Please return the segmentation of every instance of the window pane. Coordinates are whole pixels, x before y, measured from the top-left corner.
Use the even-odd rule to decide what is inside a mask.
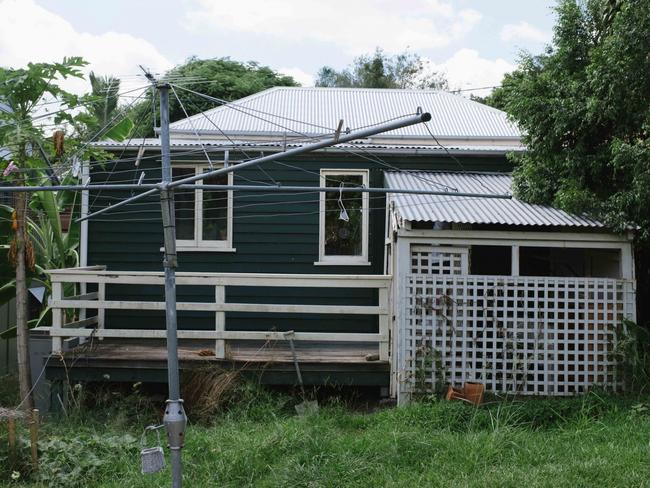
[[[332,256],[362,256],[362,242],[363,220],[362,209],[363,201],[361,192],[347,192],[341,193],[325,193],[325,255]],[[344,187],[358,187],[363,185],[363,175],[329,175],[326,181],[326,187],[339,187],[342,181]],[[344,215],[347,214],[347,222]],[[341,194],[341,201],[338,200]]]
[[[203,240],[212,240],[223,241],[228,239],[228,191],[211,191],[203,190]],[[228,185],[228,175],[218,175],[218,176],[205,179],[202,183],[212,185]]]
[[[187,189],[175,189],[175,210],[176,240],[194,240],[195,236],[194,232],[195,226],[195,191]],[[195,168],[182,168],[172,168],[172,175],[174,180],[195,175]]]

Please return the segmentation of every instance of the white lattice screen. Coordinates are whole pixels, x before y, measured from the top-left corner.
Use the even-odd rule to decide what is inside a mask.
[[[462,248],[443,247],[427,246],[411,246],[411,273],[418,274],[457,275],[466,274],[468,269],[468,248]]]
[[[620,386],[612,353],[624,318],[634,319],[635,299],[634,282],[616,279],[462,276],[414,274],[406,276],[404,308],[399,333],[400,395],[407,395],[416,390],[428,390],[447,383],[457,385],[474,380],[484,383],[488,391],[529,395],[568,395],[580,392],[592,385],[604,385],[615,390]]]

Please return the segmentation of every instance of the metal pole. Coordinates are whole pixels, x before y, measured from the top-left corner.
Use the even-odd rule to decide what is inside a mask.
[[[172,488],[178,488],[182,487],[182,467],[181,450],[184,444],[184,433],[187,420],[180,395],[177,330],[176,294],[175,271],[177,267],[174,202],[174,190],[167,186],[172,180],[170,153],[169,126],[169,84],[159,84],[161,127],[162,175],[163,186],[160,196],[164,237],[164,256],[166,319],[168,365],[168,380],[169,398],[166,403],[166,407],[163,422],[166,428],[171,461],[172,479]]]

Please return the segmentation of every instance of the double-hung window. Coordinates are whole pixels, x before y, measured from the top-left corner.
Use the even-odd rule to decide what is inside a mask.
[[[359,191],[340,191],[343,189],[367,187],[369,175],[367,170],[344,170],[322,169],[320,173],[320,186],[340,190],[332,192],[321,192],[320,196],[319,251],[319,261],[314,264],[323,265],[368,265],[369,201],[368,193]]]
[[[226,190],[220,190],[186,189],[175,189],[176,244],[179,251],[192,251],[196,250],[205,251],[235,251],[232,247],[232,191]],[[180,164],[172,166],[172,178],[176,180],[204,173],[209,169],[203,165]],[[225,175],[211,176],[195,183],[206,185],[232,185],[232,173]]]

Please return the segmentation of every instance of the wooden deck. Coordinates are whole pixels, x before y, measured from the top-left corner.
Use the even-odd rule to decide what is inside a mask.
[[[52,361],[48,367],[50,379],[61,378],[65,374],[82,379],[93,379],[109,381],[163,381],[166,377],[166,349],[164,340],[144,340],[106,339],[101,341],[95,340],[72,349],[64,353],[65,365],[59,361]],[[379,347],[377,343],[346,342],[297,342],[295,348],[300,368],[307,384],[335,383],[387,385],[390,369],[390,362],[379,360]],[[214,356],[214,341],[181,340],[179,344],[179,360],[182,371],[212,366],[245,371],[253,374],[264,373],[266,383],[291,384],[295,379],[295,370],[292,353],[288,341],[229,341],[224,360]]]
[[[266,322],[239,331],[228,321],[236,314],[252,314],[265,317],[308,316],[324,323],[341,315],[361,317],[367,322],[377,321],[376,331],[362,332],[352,324],[349,330],[322,325],[310,331],[297,330],[291,333],[305,382],[315,383],[343,378],[345,384],[352,384],[365,374],[365,384],[388,384],[390,377],[389,343],[392,311],[390,300],[391,275],[376,275],[229,273],[177,272],[176,285],[197,290],[196,301],[177,301],[176,308],[179,312],[190,312],[213,318],[214,326],[207,329],[191,321],[178,331],[180,367],[186,369],[213,366],[250,371],[281,372],[285,377],[277,381],[292,384],[296,377],[287,331],[271,330]],[[82,381],[93,378],[115,381],[118,376],[127,381],[147,381],[147,376],[162,382],[166,375],[165,329],[139,326],[138,319],[147,320],[147,311],[164,311],[166,304],[134,291],[125,294],[124,286],[154,287],[165,285],[162,272],[108,271],[102,266],[89,267],[49,271],[52,282],[52,325],[33,330],[49,334],[52,339],[52,351],[64,353],[65,365],[58,361],[48,369],[59,374],[68,372],[67,368]],[[342,294],[334,300],[302,300],[291,293],[292,288],[317,290],[338,289],[367,290],[367,298],[375,294],[378,299],[355,303]],[[249,301],[228,295],[233,288],[275,288],[281,291],[273,304],[264,299]],[[110,310],[128,311],[131,318],[128,326],[112,323]],[[83,346],[69,350],[66,343],[87,340]],[[65,288],[79,290],[79,294],[66,296]]]
[[[275,363],[293,363],[293,358],[288,341],[230,341],[226,350],[226,359],[219,359],[214,356],[214,341],[179,341],[179,361],[188,365],[195,362],[212,362],[264,364]],[[158,340],[145,341],[141,340],[103,340],[77,347],[66,353],[66,356],[88,360],[133,361],[165,362],[167,357],[165,342]],[[299,363],[332,363],[365,364],[372,362],[379,363],[377,344],[355,342],[315,343],[295,342],[296,355]]]

